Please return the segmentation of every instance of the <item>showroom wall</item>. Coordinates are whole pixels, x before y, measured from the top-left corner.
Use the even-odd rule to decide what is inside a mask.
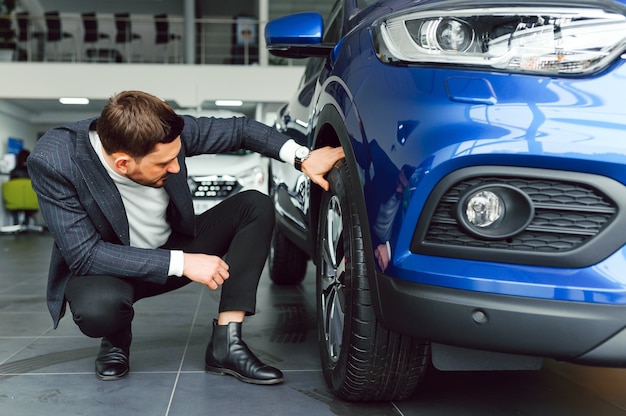
[[[13,138],[22,139],[24,143],[24,147],[28,149],[33,149],[38,137],[37,128],[28,121],[28,114],[24,111],[14,106],[10,106],[0,100],[0,139],[0,157],[7,152],[7,144],[8,138]]]

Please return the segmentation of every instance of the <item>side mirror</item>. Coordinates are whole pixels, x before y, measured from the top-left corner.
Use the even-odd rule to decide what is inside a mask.
[[[266,25],[265,32],[266,43],[268,51],[273,55],[281,57],[292,58],[323,57],[329,55],[335,45],[322,44],[322,40],[324,28],[324,24],[322,16],[318,13],[314,12],[306,12],[286,16],[272,20]]]

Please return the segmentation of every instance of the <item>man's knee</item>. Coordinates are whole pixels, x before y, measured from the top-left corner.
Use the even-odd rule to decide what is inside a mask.
[[[274,220],[275,219],[272,199],[267,195],[255,190],[243,191],[239,194],[244,202],[251,210],[257,218],[267,222],[273,226]]]
[[[78,306],[75,301],[71,307],[74,321],[85,335],[92,337],[102,337],[115,332],[130,325],[134,315],[134,311],[132,303],[128,300],[105,293],[100,293],[91,298],[79,303]]]

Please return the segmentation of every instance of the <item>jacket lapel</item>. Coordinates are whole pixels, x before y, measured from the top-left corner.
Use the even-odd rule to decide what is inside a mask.
[[[130,245],[129,226],[124,206],[120,195],[113,181],[100,161],[89,140],[88,133],[88,129],[78,129],[79,135],[74,160],[83,177],[84,181],[92,196],[111,225],[122,244]]]
[[[170,205],[168,208],[168,219],[173,230],[191,236],[195,236],[195,224],[193,203],[187,182],[187,174],[184,156],[181,151],[179,158],[180,172],[169,177],[164,187],[170,198]]]

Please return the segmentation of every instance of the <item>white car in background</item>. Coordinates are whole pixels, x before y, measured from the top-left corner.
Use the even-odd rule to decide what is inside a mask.
[[[257,153],[242,149],[238,151],[224,154],[215,154],[199,155],[186,158],[188,186],[192,194],[195,215],[200,214],[216,205],[225,199],[241,191],[253,189],[268,194],[268,183],[269,159]],[[186,109],[180,113],[197,116],[225,118],[246,116],[242,113],[228,110],[204,110]]]
[[[195,213],[199,214],[216,205],[223,200],[243,190],[254,189],[267,194],[268,188],[268,159],[260,154],[246,150],[224,154],[199,155],[187,158],[186,163],[188,171],[188,184],[192,195]]]

